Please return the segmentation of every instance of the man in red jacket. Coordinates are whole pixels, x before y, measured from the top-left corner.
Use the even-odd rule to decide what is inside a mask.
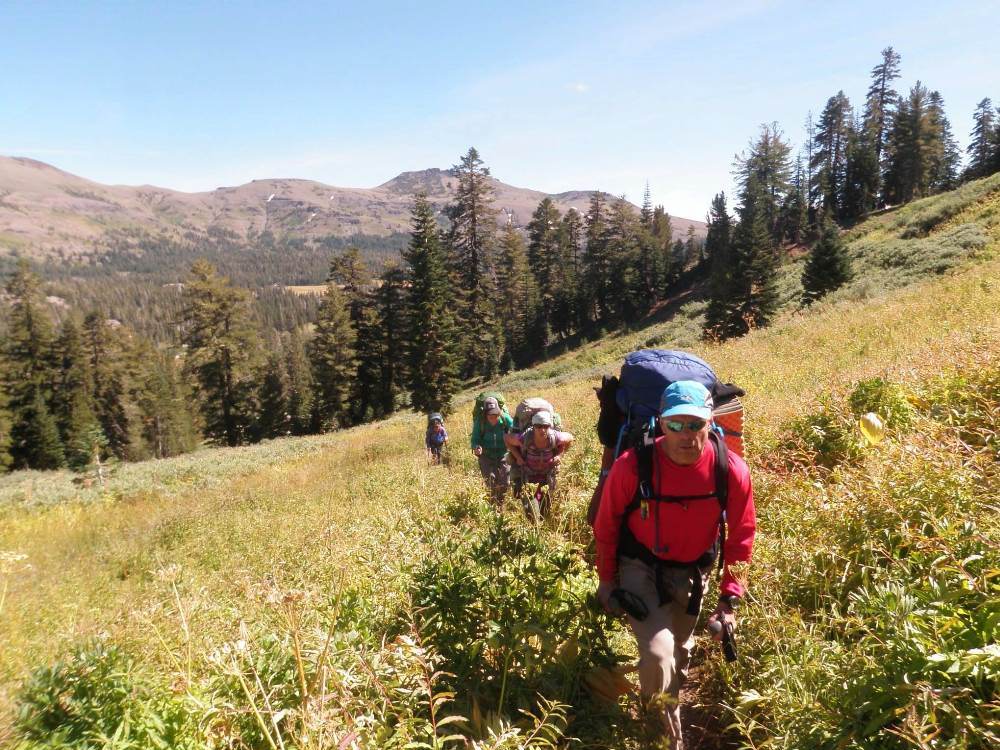
[[[596,594],[604,607],[613,614],[623,614],[622,603],[629,609],[628,620],[636,638],[640,656],[639,675],[644,697],[666,694],[663,722],[674,748],[682,747],[680,712],[677,698],[685,675],[702,596],[721,541],[724,565],[719,602],[710,619],[735,628],[735,607],[744,591],[728,567],[732,562],[749,562],[756,524],[749,468],[738,455],[718,447],[723,441],[710,438],[713,403],[709,391],[695,381],[677,381],[664,390],[659,408],[662,436],[654,442],[649,486],[640,487],[639,457],[635,449],[626,451],[614,462],[604,488],[595,525],[600,583]],[[716,467],[716,455],[727,454],[727,467]],[[726,505],[724,533],[720,535],[723,501]],[[720,494],[716,478],[727,485]]]

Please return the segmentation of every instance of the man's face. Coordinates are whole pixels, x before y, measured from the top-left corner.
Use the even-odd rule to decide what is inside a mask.
[[[487,414],[487,420],[490,425],[494,426],[498,423],[500,414],[496,412],[492,412]]]
[[[665,454],[670,460],[679,465],[690,465],[696,463],[701,456],[708,438],[709,422],[690,415],[677,415],[668,417],[661,417],[660,423],[664,438],[661,444]],[[682,428],[679,432],[671,428],[682,424]]]
[[[537,447],[543,447],[548,445],[549,439],[548,432],[550,428],[546,425],[533,425],[532,433],[534,442]]]

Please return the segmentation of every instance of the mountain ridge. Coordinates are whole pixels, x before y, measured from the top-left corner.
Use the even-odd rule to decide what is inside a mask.
[[[255,179],[241,185],[222,186],[210,191],[189,193],[147,184],[136,186],[102,184],[28,157],[0,156],[0,254],[16,253],[40,260],[90,261],[103,255],[109,236],[116,230],[135,230],[176,239],[208,235],[221,229],[248,240],[265,232],[306,239],[363,235],[382,238],[409,231],[413,196],[425,191],[433,206],[440,211],[453,197],[458,180],[453,170],[436,168],[404,172],[373,188],[338,187],[308,179],[284,177]],[[549,196],[562,213],[572,208],[585,213],[592,191],[571,191],[555,194],[509,185],[491,176],[499,224],[511,213],[517,226],[525,226],[540,200]],[[690,226],[702,237],[706,230],[703,222],[677,217],[673,219],[674,236],[685,236]]]

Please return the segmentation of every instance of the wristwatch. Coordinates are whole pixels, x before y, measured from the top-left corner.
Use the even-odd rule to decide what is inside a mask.
[[[732,609],[736,609],[740,605],[741,601],[740,597],[735,595],[727,594],[723,594],[719,596],[719,602],[728,605]]]

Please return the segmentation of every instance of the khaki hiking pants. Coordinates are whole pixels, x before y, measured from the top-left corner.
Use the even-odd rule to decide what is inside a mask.
[[[510,467],[505,456],[498,458],[491,458],[483,454],[478,457],[479,468],[485,483],[491,494],[491,501],[496,505],[502,505],[510,482]]]
[[[678,701],[679,692],[685,678],[694,639],[693,633],[698,617],[686,614],[691,589],[691,568],[667,568],[662,572],[665,586],[672,600],[659,607],[654,570],[644,562],[623,556],[619,565],[619,586],[643,599],[649,611],[647,618],[640,622],[629,616],[628,621],[636,639],[640,657],[639,670],[641,693],[646,701],[656,694],[663,694],[662,720],[673,750],[683,748],[680,708]],[[707,589],[707,572],[702,572],[703,587]]]

